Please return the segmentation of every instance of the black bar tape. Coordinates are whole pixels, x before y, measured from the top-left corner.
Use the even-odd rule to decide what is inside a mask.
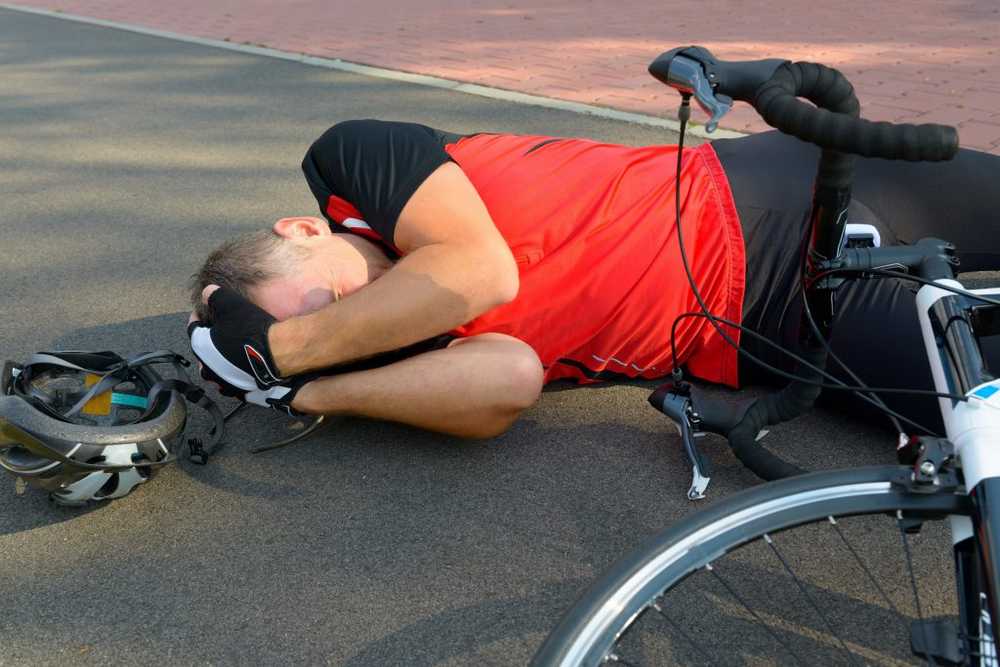
[[[766,121],[775,128],[826,149],[865,156],[912,161],[941,161],[951,159],[958,151],[958,134],[953,127],[935,124],[918,125],[868,121],[858,117],[858,103],[852,86],[840,72],[819,64],[799,62],[784,64],[776,70],[773,77],[759,88],[755,96],[754,106]],[[798,99],[802,96],[822,108],[815,108]]]
[[[772,394],[757,400],[750,408],[741,422],[729,433],[729,443],[735,456],[749,469],[762,479],[769,481],[802,474],[803,470],[785,461],[762,446],[755,438],[766,425],[779,423],[784,420],[776,417],[776,413],[784,411],[777,405],[779,394]]]
[[[789,421],[810,411],[821,390],[815,383],[823,380],[819,373],[807,367],[799,365],[794,374],[803,379],[794,381],[780,391],[760,398],[752,404],[740,422],[730,429],[727,435],[733,452],[740,461],[761,478],[769,481],[795,475],[802,474],[804,470],[783,460],[762,446],[756,439],[760,431],[767,426]],[[801,352],[804,360],[821,369],[825,367],[828,352],[821,345]]]

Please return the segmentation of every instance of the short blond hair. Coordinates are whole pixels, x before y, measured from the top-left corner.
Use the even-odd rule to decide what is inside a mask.
[[[298,261],[306,256],[308,250],[269,230],[264,230],[245,234],[225,242],[212,251],[198,271],[191,276],[190,287],[191,302],[199,319],[206,322],[210,319],[207,307],[201,302],[201,294],[205,287],[211,284],[229,287],[249,299],[251,289],[269,280],[285,275]]]

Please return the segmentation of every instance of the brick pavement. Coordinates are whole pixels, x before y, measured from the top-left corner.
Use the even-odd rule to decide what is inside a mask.
[[[18,4],[192,35],[271,47],[654,115],[664,115],[676,106],[676,96],[644,71],[649,61],[663,50],[687,43],[704,44],[722,58],[779,57],[818,61],[840,68],[856,84],[865,116],[874,120],[956,123],[963,145],[1000,154],[1000,2],[996,0],[840,0],[808,6],[800,2],[753,3],[742,0],[705,0],[678,4],[641,0],[626,3],[595,0],[424,0],[420,2],[317,0],[21,0]],[[730,129],[753,132],[765,127],[748,107],[740,104],[721,124]]]

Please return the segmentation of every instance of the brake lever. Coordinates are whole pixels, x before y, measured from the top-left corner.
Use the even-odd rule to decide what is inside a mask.
[[[670,383],[659,388],[650,395],[649,403],[672,419],[677,426],[685,452],[692,466],[692,482],[687,494],[688,499],[692,501],[705,498],[705,492],[710,481],[711,474],[708,462],[697,447],[695,440],[704,436],[705,432],[701,430],[701,420],[692,404],[690,386],[685,383]]]
[[[706,132],[711,133],[717,128],[719,122],[732,108],[733,100],[726,95],[716,94],[702,64],[694,59],[677,54],[670,62],[667,79],[667,84],[684,94],[693,95],[696,101],[701,108],[710,118],[705,126]]]

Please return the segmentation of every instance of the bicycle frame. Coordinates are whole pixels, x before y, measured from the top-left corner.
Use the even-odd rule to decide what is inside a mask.
[[[844,75],[823,65],[772,60],[728,62],[715,58],[706,48],[678,47],[659,56],[648,69],[655,78],[679,91],[686,103],[693,96],[716,124],[736,99],[747,102],[773,127],[823,148],[814,181],[808,245],[803,280],[806,286],[797,376],[785,389],[767,398],[736,407],[694,397],[689,386],[677,381],[659,388],[649,399],[652,404],[683,426],[681,430],[695,473],[690,498],[703,497],[704,483],[698,486],[701,464],[690,437],[698,429],[726,436],[735,455],[760,477],[770,480],[803,472],[755,444],[764,427],[792,419],[810,410],[822,384],[836,308],[836,292],[846,279],[884,274],[886,267],[898,267],[918,274],[928,283],[918,293],[916,302],[927,355],[939,397],[947,439],[912,440],[901,454],[918,456],[909,489],[914,493],[931,493],[943,487],[939,471],[945,468],[951,493],[961,479],[954,472],[954,462],[964,471],[964,486],[973,503],[972,520],[953,520],[952,529],[963,626],[971,630],[976,615],[981,638],[988,628],[997,645],[1000,634],[992,621],[1000,616],[1000,517],[1000,456],[993,449],[1000,435],[1000,381],[986,369],[977,337],[1000,333],[1000,306],[978,301],[955,280],[954,268],[958,263],[954,246],[939,239],[922,239],[912,246],[846,250],[843,243],[852,186],[854,154],[891,159],[942,161],[952,158],[959,148],[956,129],[938,125],[904,126],[871,123],[860,118],[860,104]],[[1000,295],[1000,288],[975,292],[984,295]],[[985,589],[987,601],[984,609],[979,592]],[[805,105],[798,97],[809,99],[816,107]],[[687,107],[682,104],[682,132]],[[997,664],[993,647],[989,664]]]
[[[980,337],[1000,334],[1000,306],[979,301],[973,295],[1000,297],[1000,288],[967,290],[954,278],[954,246],[938,239],[923,239],[912,246],[904,246],[842,251],[838,256],[819,265],[816,273],[844,270],[861,274],[885,266],[907,267],[934,284],[926,284],[917,292],[916,305],[923,340],[936,391],[945,395],[938,398],[947,438],[943,443],[952,453],[956,466],[961,469],[965,491],[973,501],[972,517],[951,517],[951,527],[961,621],[966,636],[980,642],[977,656],[983,659],[982,664],[997,665],[995,646],[1000,642],[1000,628],[992,621],[1000,616],[1000,574],[996,555],[1000,553],[1000,519],[997,514],[1000,503],[1000,456],[995,449],[1000,439],[1000,380],[987,369],[979,344]],[[941,461],[919,455],[914,464],[914,476],[924,476],[913,492],[934,492]],[[814,216],[813,240],[830,234],[823,227],[827,219]],[[807,290],[828,297],[830,288],[810,286]],[[992,643],[981,639],[986,635],[992,635]]]
[[[1000,526],[995,499],[1000,490],[1000,456],[996,449],[1000,441],[1000,381],[988,373],[977,342],[979,336],[1000,333],[996,316],[977,317],[987,306],[977,306],[970,298],[926,284],[918,293],[916,299],[919,319],[935,386],[939,392],[965,395],[968,400],[963,402],[943,397],[938,399],[948,438],[955,448],[955,455],[961,466],[967,491],[973,500],[973,518],[952,517],[951,524],[962,625],[972,634],[990,633],[997,639],[996,619],[1000,592],[996,555],[1000,546]],[[961,289],[961,284],[952,278],[938,278],[935,282]],[[999,296],[1000,288],[973,291],[978,294]],[[995,651],[988,658],[987,664],[997,664]],[[982,588],[986,593],[986,609],[982,608]],[[984,312],[999,313],[1000,308],[993,306]]]

